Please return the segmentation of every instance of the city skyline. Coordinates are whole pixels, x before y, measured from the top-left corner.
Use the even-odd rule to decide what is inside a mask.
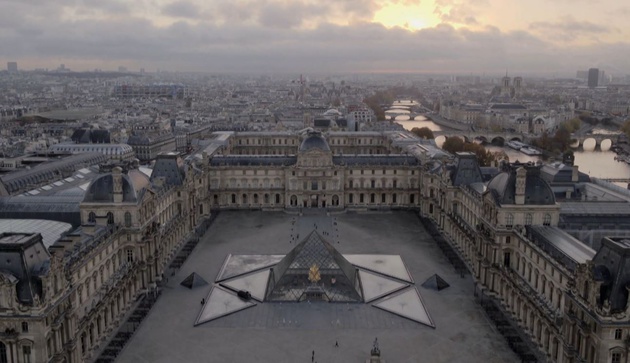
[[[56,0],[46,2],[2,0],[3,13],[0,17],[2,28],[0,57],[4,62],[17,61],[22,69],[53,68],[62,63],[72,70],[115,69],[119,66],[135,69],[210,72],[278,72],[493,73],[506,68],[512,73],[568,76],[574,74],[576,69],[601,68],[612,74],[628,74],[625,58],[630,53],[629,31],[622,23],[630,9],[613,0],[571,2],[564,0],[550,2],[538,0],[528,2],[488,0],[369,1],[317,2],[306,0],[288,2],[279,0],[251,1],[146,0],[137,2],[113,1],[108,2]]]

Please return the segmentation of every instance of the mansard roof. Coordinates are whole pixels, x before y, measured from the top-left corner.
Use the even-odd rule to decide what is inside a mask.
[[[525,187],[525,199],[524,204],[529,205],[555,205],[555,196],[552,189],[546,181],[541,178],[539,168],[535,166],[527,166],[526,182]],[[500,204],[505,205],[515,204],[516,196],[516,169],[521,165],[514,165],[507,170],[496,175],[488,184],[488,189]]]

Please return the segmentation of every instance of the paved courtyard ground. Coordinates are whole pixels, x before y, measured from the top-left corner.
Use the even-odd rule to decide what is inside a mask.
[[[515,362],[519,360],[487,319],[479,305],[474,301],[472,279],[459,277],[413,213],[401,212],[333,215],[333,225],[326,228],[335,247],[343,254],[397,254],[402,257],[435,324],[434,329],[364,304],[300,303],[265,303],[195,327],[193,325],[201,309],[201,301],[210,291],[210,284],[190,290],[178,284],[193,271],[212,284],[228,254],[287,254],[296,244],[290,239],[309,224],[299,222],[299,217],[279,212],[222,212],[183,266],[174,276],[170,276],[162,295],[117,360],[122,363],[155,362],[231,362],[309,363],[315,350],[315,361],[321,363],[364,363],[377,336],[383,359],[388,363],[447,362]],[[422,283],[436,272],[452,286],[439,292],[421,287]]]

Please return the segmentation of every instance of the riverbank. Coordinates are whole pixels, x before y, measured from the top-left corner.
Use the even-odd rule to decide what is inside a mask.
[[[445,128],[450,129],[461,131],[470,131],[470,125],[455,121],[446,119],[436,114],[427,115],[424,116],[428,119],[427,120],[431,121],[440,126]]]

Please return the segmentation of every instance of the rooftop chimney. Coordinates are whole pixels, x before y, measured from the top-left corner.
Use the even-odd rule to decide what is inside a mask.
[[[523,167],[519,167],[516,171],[516,177],[515,204],[520,205],[525,204],[525,198],[526,180],[527,170]]]

